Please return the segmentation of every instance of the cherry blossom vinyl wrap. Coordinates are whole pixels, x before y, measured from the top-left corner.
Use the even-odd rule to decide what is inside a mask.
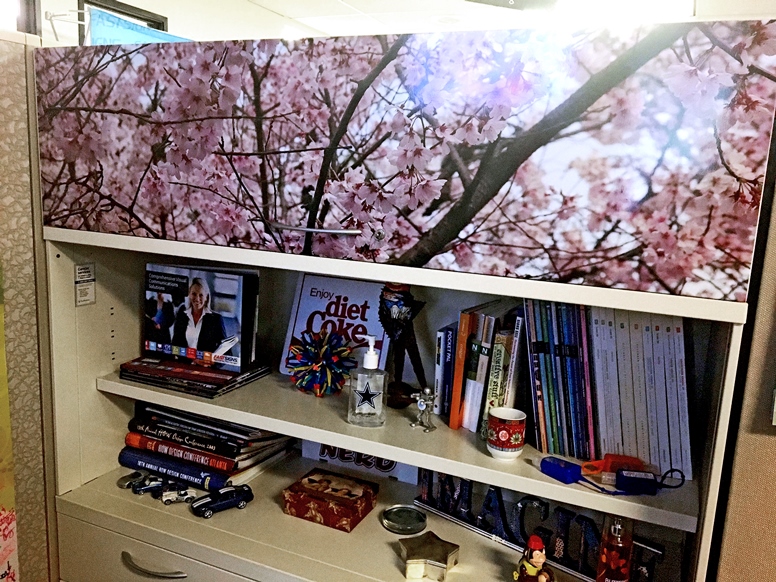
[[[47,226],[292,253],[736,301],[746,301],[776,97],[776,23],[746,21],[667,24],[570,32],[562,28],[259,41],[210,42],[36,49],[35,55],[44,218]],[[357,229],[357,236],[278,229],[277,225]]]

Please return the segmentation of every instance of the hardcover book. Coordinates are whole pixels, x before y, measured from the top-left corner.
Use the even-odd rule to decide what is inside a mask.
[[[125,446],[119,454],[118,460],[120,465],[135,470],[146,470],[152,473],[168,477],[183,482],[189,483],[199,488],[207,490],[216,490],[227,485],[230,477],[224,473],[218,472],[197,464],[191,463],[160,454]]]
[[[125,438],[125,445],[142,450],[147,450],[185,461],[201,465],[230,475],[257,464],[277,452],[286,448],[291,438],[284,436],[264,443],[247,452],[231,456],[219,455],[178,444],[174,442],[146,436],[136,432],[128,432]]]
[[[362,336],[371,335],[376,338],[375,347],[379,352],[379,367],[384,370],[387,357],[389,339],[382,327],[378,318],[378,308],[383,284],[317,275],[303,274],[299,277],[280,365],[280,373],[290,374],[286,361],[291,346],[301,344],[302,332],[335,332],[343,336],[353,348],[352,357],[361,362],[369,344]]]
[[[147,356],[163,357],[209,365],[220,369],[241,373],[249,370],[257,365],[257,343],[259,276],[256,270],[218,270],[194,267],[148,263],[146,267],[144,302],[143,353]]]

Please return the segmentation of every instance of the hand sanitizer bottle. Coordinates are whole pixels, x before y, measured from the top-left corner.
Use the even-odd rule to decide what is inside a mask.
[[[351,371],[349,384],[350,390],[347,422],[355,425],[369,427],[376,427],[383,426],[386,420],[387,398],[386,389],[386,371],[378,369],[379,355],[374,348],[376,337],[365,335],[361,337],[367,340],[369,344],[368,350],[364,356],[363,365]]]

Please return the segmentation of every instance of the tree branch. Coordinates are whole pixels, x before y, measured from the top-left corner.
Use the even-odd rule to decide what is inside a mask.
[[[584,112],[600,98],[634,73],[643,65],[689,31],[694,25],[690,23],[664,25],[656,29],[635,45],[626,51],[601,71],[595,74],[574,93],[535,125],[510,141],[490,162],[481,164],[473,182],[465,189],[462,196],[436,225],[423,236],[415,246],[391,262],[395,264],[410,266],[422,266],[437,254],[472,221],[475,216],[496,194],[530,156],[553,139],[558,133],[579,119]]]
[[[358,105],[368,89],[382,72],[397,56],[399,51],[409,39],[409,35],[400,35],[388,51],[370,73],[358,83],[356,89],[335,130],[332,134],[329,145],[324,154],[313,199],[309,207],[307,223],[307,228],[312,229],[316,227],[316,220],[330,168],[339,145],[347,130],[348,125]],[[302,254],[307,255],[312,255],[312,233],[308,232],[305,236],[305,241]]]

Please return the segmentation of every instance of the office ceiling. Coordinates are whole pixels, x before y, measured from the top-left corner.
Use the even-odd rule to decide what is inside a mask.
[[[616,0],[517,0],[551,7],[542,9],[520,10],[494,6],[466,0],[246,0],[252,3],[314,31],[329,36],[407,32],[517,28],[561,16],[565,22],[601,24],[601,18],[664,20],[684,19],[693,15],[693,0],[655,0],[641,4]]]

